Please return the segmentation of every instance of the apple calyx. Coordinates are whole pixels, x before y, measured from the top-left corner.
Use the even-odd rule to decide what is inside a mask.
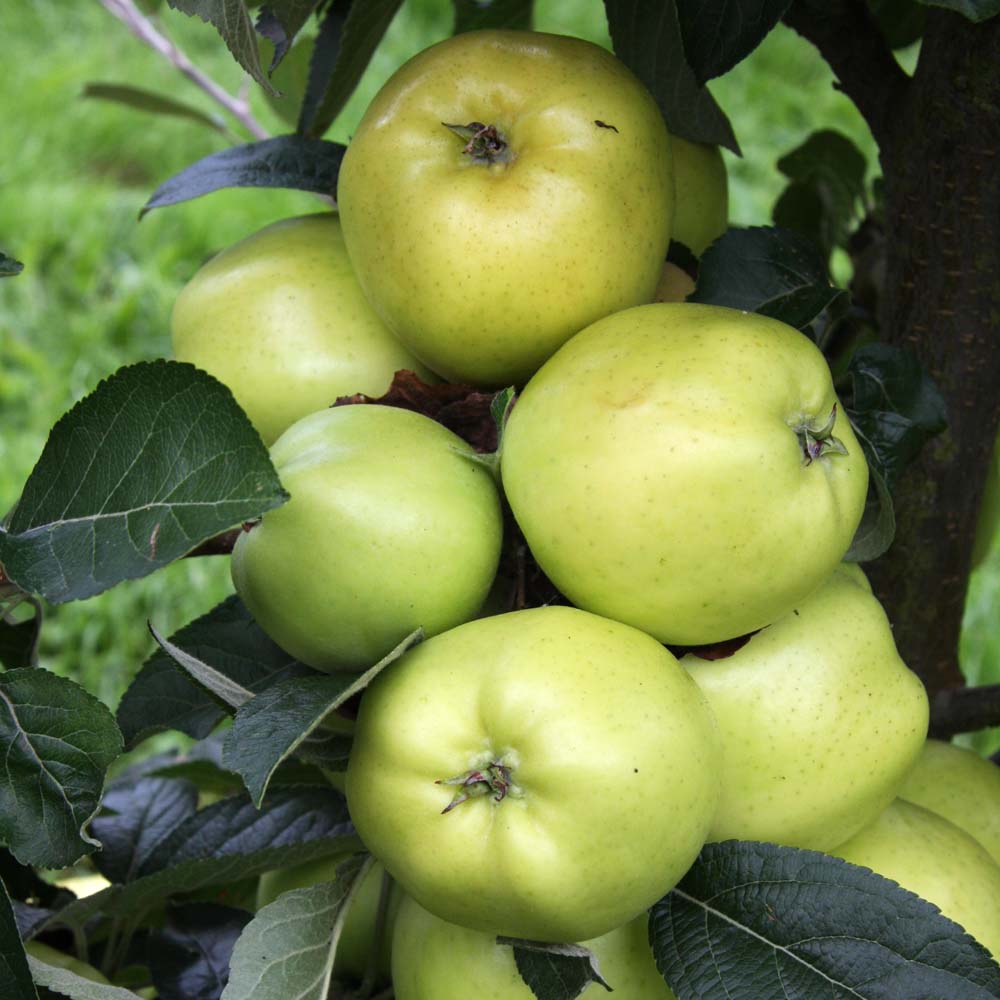
[[[434,783],[441,785],[458,785],[459,790],[449,805],[442,810],[442,816],[467,800],[485,795],[491,795],[495,801],[500,802],[510,793],[518,790],[513,781],[511,768],[498,761],[494,761],[485,767],[468,771],[460,775],[447,779],[440,779]]]
[[[834,404],[829,417],[825,424],[818,429],[804,422],[795,428],[804,457],[804,464],[808,466],[816,459],[832,454],[848,455],[848,451],[845,445],[832,433],[837,417],[837,404]]]
[[[476,162],[488,165],[494,163],[508,163],[511,158],[510,149],[505,139],[496,126],[484,124],[480,122],[472,122],[466,125],[441,123],[466,143],[462,151],[463,154],[468,155]]]

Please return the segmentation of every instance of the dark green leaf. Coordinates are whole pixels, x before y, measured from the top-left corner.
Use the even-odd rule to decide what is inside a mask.
[[[29,964],[35,983],[46,988],[43,992],[43,996],[50,996],[49,992],[70,1000],[138,1000],[138,995],[130,990],[121,987],[95,982],[65,968],[50,965],[33,957],[29,957]]]
[[[190,16],[196,16],[215,27],[236,61],[268,92],[274,92],[261,66],[253,22],[244,0],[168,0],[170,6]]]
[[[0,849],[0,877],[13,901],[26,901],[36,905],[56,907],[72,899],[72,893],[40,878],[30,866],[22,865],[5,849]]]
[[[328,17],[336,18],[329,28],[324,24],[318,41],[313,73],[310,82],[309,113],[304,105],[299,131],[308,137],[322,136],[329,128],[352,94],[378,45],[403,1],[401,0],[368,0],[363,3],[352,3],[344,19],[340,8],[335,4]],[[317,85],[315,93],[321,94],[312,108],[313,80]],[[329,69],[325,80],[321,80],[319,71]],[[331,61],[330,54],[335,48],[336,58]],[[323,49],[321,54],[319,48],[322,43]]]
[[[253,915],[245,911],[212,903],[187,903],[168,907],[165,926],[151,930],[148,944],[149,966],[160,1000],[218,1000],[229,979],[229,965],[235,943]]]
[[[9,670],[33,666],[34,662],[40,622],[38,614],[26,621],[10,622],[0,616],[0,666]]]
[[[171,895],[195,891],[208,886],[228,885],[278,867],[292,866],[361,847],[348,815],[344,796],[332,789],[306,787],[276,790],[269,795],[260,811],[244,796],[227,799],[206,807],[177,828],[146,860],[138,878],[125,886],[114,886],[65,906],[52,919],[51,924],[80,928],[97,912],[121,918],[136,916]]]
[[[0,1000],[37,1000],[37,996],[9,898],[5,886],[0,882]]]
[[[334,960],[343,924],[356,892],[368,872],[372,858],[358,854],[338,866],[336,879],[288,892],[260,910],[238,941],[232,956],[230,981],[220,1000],[278,1000],[293,996],[298,1000],[325,1000],[329,996]]]
[[[316,676],[316,672],[297,661],[274,643],[256,624],[238,597],[232,596],[172,636],[171,643],[199,661],[209,664],[218,672],[249,692],[256,693],[277,682],[292,677]],[[204,739],[225,715],[226,711],[213,696],[193,681],[163,649],[158,649],[147,661],[123,697],[118,710],[118,721],[129,749],[156,731],[176,729],[196,739]]]
[[[24,265],[20,262],[0,251],[0,277],[7,277],[19,275],[23,269]]]
[[[94,595],[124,580],[144,576],[187,553],[200,542],[237,523],[256,517],[287,500],[261,439],[225,385],[191,365],[167,361],[155,361],[122,368],[57,422],[0,539],[0,559],[8,577],[22,588],[58,603]]]
[[[533,0],[453,0],[455,15],[453,34],[457,34],[472,30],[501,29],[531,30]]]
[[[893,541],[895,532],[895,518],[892,497],[879,470],[872,462],[870,454],[866,448],[866,457],[869,462],[869,483],[865,506],[860,523],[844,560],[850,562],[869,562],[879,557],[887,551]]]
[[[894,489],[902,471],[917,455],[927,440],[944,430],[947,425],[947,414],[944,400],[936,385],[912,353],[877,341],[859,348],[852,357],[848,370],[851,381],[851,393],[845,403],[853,425],[866,449],[870,463],[880,470],[890,493]]]
[[[81,96],[119,103],[140,110],[157,114],[183,118],[195,121],[223,134],[228,134],[228,129],[220,118],[209,115],[190,105],[135,86],[101,83],[87,83]]]
[[[701,84],[728,71],[755,49],[781,18],[790,5],[791,0],[675,0],[686,59],[697,80]]]
[[[312,48],[306,82],[295,131],[301,135],[310,134],[317,112],[326,92],[337,63],[345,24],[350,7],[350,0],[332,0],[321,21],[319,31]]]
[[[937,908],[881,876],[824,854],[759,843],[731,841],[707,845],[680,885],[651,909],[650,940],[658,967],[680,1000],[721,996],[733,1000],[897,1000],[921,997],[954,1000],[996,1000],[1000,995],[1000,966],[956,924],[941,915]]]
[[[849,138],[833,130],[824,130],[811,134],[804,143],[778,161],[778,167],[791,181],[775,205],[773,217],[778,226],[804,233],[822,248],[828,256],[833,247],[846,246],[848,237],[857,220],[859,205],[864,196],[866,164],[865,158]]]
[[[268,72],[272,74],[284,59],[296,36],[318,4],[320,0],[268,0],[267,4],[262,6],[256,23],[256,30],[274,45],[274,53]]]
[[[961,14],[969,20],[975,22],[982,22],[1000,14],[1000,0],[919,0],[926,5],[943,8]]]
[[[335,192],[340,163],[346,148],[335,143],[295,136],[280,136],[275,138],[230,148],[210,155],[183,170],[158,187],[140,213],[190,200],[224,188],[237,187],[286,188],[309,191],[330,196]]]
[[[702,258],[695,291],[688,297],[688,301],[726,306],[775,318],[800,329],[805,329],[825,310],[836,306],[848,293],[829,284],[825,261],[815,246],[800,234],[778,228],[755,227],[747,229],[730,229],[709,247]]]
[[[290,129],[296,127],[308,83],[310,66],[315,38],[300,38],[292,47],[273,74],[272,78],[281,92],[280,96],[267,95],[268,102]]]
[[[160,842],[197,811],[198,791],[194,785],[185,781],[149,777],[136,781],[118,781],[108,790],[102,802],[103,815],[96,817],[91,824],[91,832],[102,843],[102,849],[95,857],[96,868],[111,882],[120,884],[132,881],[148,857]]]
[[[0,839],[21,863],[47,867],[67,866],[99,845],[84,829],[96,812],[107,768],[122,753],[122,739],[109,709],[74,682],[38,668],[14,670],[0,675],[0,751],[5,762],[0,783]]]
[[[926,21],[926,8],[916,0],[869,0],[869,4],[882,32],[890,46],[894,49],[904,48],[912,44],[922,37]]]
[[[405,639],[385,657],[363,674],[338,672],[305,679],[297,678],[277,683],[254,697],[237,711],[233,726],[225,738],[223,759],[226,766],[241,775],[254,802],[260,803],[275,769],[300,747],[306,751],[322,753],[325,745],[331,742],[342,749],[344,740],[341,734],[323,732],[320,728],[323,719],[351,697],[359,693],[383,670],[423,638],[423,630],[417,630]],[[311,737],[319,745],[314,748],[303,742]]]
[[[538,1000],[576,1000],[591,983],[598,983],[611,993],[612,988],[601,976],[596,957],[585,947],[575,944],[552,944],[499,937],[496,943],[513,947],[515,964],[522,979]]]
[[[604,0],[615,52],[649,89],[657,100],[671,133],[693,141],[723,146],[739,154],[739,147],[729,121],[707,89],[699,84],[685,59],[674,0],[657,3],[645,3],[640,0]]]

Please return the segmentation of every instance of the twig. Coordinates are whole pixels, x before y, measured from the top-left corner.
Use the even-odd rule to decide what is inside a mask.
[[[187,553],[187,558],[194,557],[217,555],[227,555],[231,553],[243,529],[238,528],[229,530],[208,539]]]
[[[910,84],[910,78],[897,62],[876,21],[863,0],[795,0],[783,18],[784,23],[814,45],[832,69],[838,80],[838,86],[855,104],[867,122],[879,147],[884,151],[890,142],[894,123],[899,120],[898,110]]]
[[[1000,725],[1000,684],[972,687],[952,688],[940,691],[932,698],[931,709],[930,734],[935,737],[947,739],[956,734],[969,732]]]
[[[176,68],[221,106],[240,123],[257,139],[266,139],[271,137],[269,132],[252,116],[246,95],[232,96],[193,63],[179,47],[159,31],[152,23],[136,6],[133,0],[98,0],[106,10],[124,24],[136,37],[170,61]]]

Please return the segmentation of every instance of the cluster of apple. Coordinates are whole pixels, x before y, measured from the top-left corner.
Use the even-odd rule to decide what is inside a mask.
[[[671,234],[698,252],[724,227],[724,190],[704,206],[705,169],[689,179],[677,165],[716,153],[671,140],[651,95],[610,53],[576,39],[517,32],[470,32],[424,51],[397,72],[369,107],[342,162],[336,215],[281,222],[218,256],[183,291],[174,314],[175,351],[228,383],[267,442],[290,501],[241,536],[232,558],[235,588],[260,624],[287,651],[320,670],[364,670],[419,626],[429,638],[386,667],[363,695],[346,778],[347,802],[361,839],[406,893],[395,901],[391,971],[398,1000],[531,996],[497,937],[588,943],[620,997],[670,998],[647,945],[644,911],[678,882],[708,840],[762,840],[834,853],[882,871],[930,898],[1000,955],[1000,866],[1000,791],[974,839],[931,812],[893,800],[902,793],[958,819],[921,755],[963,752],[926,747],[926,692],[898,657],[887,618],[858,567],[841,564],[864,509],[868,470],[819,349],[800,332],[768,318],[687,302],[654,303]],[[326,407],[338,395],[383,393],[397,368],[489,389],[519,387],[494,467],[451,431],[418,412],[378,405]],[[505,501],[537,562],[570,604],[487,613],[504,537]],[[330,872],[313,866],[262,882],[261,900]],[[905,836],[927,845],[912,880],[893,852]],[[371,889],[365,906],[355,925],[371,928]]]

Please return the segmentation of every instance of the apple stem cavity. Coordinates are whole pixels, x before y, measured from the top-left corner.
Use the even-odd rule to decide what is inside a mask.
[[[834,404],[830,415],[825,424],[819,428],[815,428],[804,422],[795,428],[804,455],[804,464],[807,466],[817,459],[831,454],[848,455],[847,447],[832,433],[837,418],[837,404]]]
[[[517,790],[512,779],[511,768],[495,760],[484,768],[471,770],[455,777],[435,781],[440,785],[457,785],[460,789],[450,803],[442,811],[443,816],[467,800],[485,795],[491,795],[495,801],[500,802],[510,793]]]
[[[510,148],[501,132],[493,124],[487,125],[477,121],[465,125],[441,123],[466,143],[461,153],[471,157],[474,162],[489,165],[495,163],[508,163],[511,158]]]

